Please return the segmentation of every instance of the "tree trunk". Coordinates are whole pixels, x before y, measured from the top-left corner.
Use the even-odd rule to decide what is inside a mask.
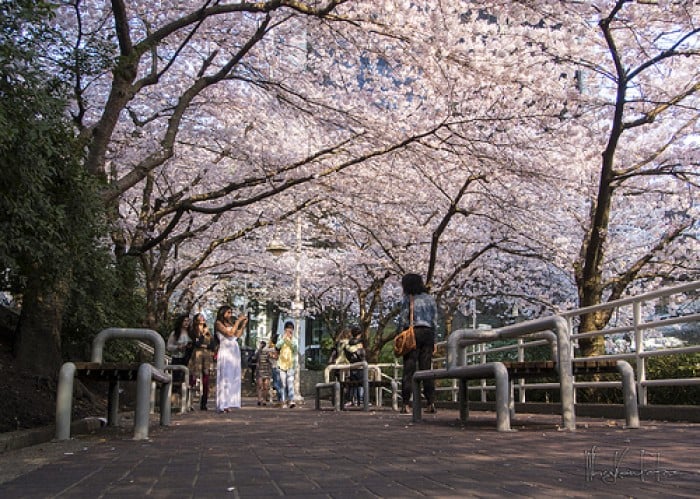
[[[38,376],[56,378],[62,362],[61,347],[61,334],[63,313],[68,295],[70,277],[65,275],[55,277],[54,282],[48,282],[35,276],[30,279],[23,296],[21,312],[14,344],[14,354],[22,370],[30,371]]]
[[[604,336],[600,335],[589,338],[581,338],[578,342],[581,356],[587,357],[601,355],[605,354],[605,340]],[[597,331],[603,328],[606,322],[601,323],[604,319],[602,318],[600,313],[590,313],[582,316],[579,328],[579,333]]]

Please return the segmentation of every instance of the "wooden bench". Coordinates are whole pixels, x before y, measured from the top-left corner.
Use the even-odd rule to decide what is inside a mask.
[[[581,375],[594,375],[608,373],[620,374],[622,378],[623,402],[625,407],[626,427],[635,429],[640,427],[636,386],[633,370],[627,361],[595,358],[591,359],[585,358],[573,358],[572,363],[572,372],[574,376]],[[513,379],[547,376],[557,376],[556,362],[550,361],[535,361],[533,362],[503,362],[508,372],[512,387]],[[514,406],[512,394],[510,404],[512,415],[514,412]]]
[[[369,403],[371,390],[374,389],[375,393],[375,402],[377,407],[382,407],[382,399],[381,390],[389,387],[392,391],[392,409],[398,411],[398,390],[397,383],[393,380],[382,380],[380,367],[376,365],[371,365],[364,361],[352,364],[335,364],[327,366],[324,372],[325,383],[316,383],[316,409],[320,410],[321,392],[328,389],[332,389],[332,402],[335,410],[340,410],[344,408],[344,396],[346,389],[354,387],[365,387],[366,391],[364,399],[363,410],[369,410]],[[330,381],[330,374],[333,370],[340,373],[348,373],[357,369],[362,372],[363,379],[356,380],[347,378],[342,374],[339,377],[339,381]],[[369,372],[374,373],[374,380],[369,380]]]
[[[74,362],[76,372],[76,376],[83,379],[87,379],[95,381],[105,381],[109,382],[118,381],[136,381],[138,371],[140,363],[126,363],[128,364],[112,363],[84,362]]]
[[[160,397],[160,423],[164,426],[170,425],[170,397],[173,378],[164,370],[180,366],[165,366],[165,344],[163,338],[156,331],[143,329],[108,328],[97,334],[93,341],[90,362],[65,362],[59,372],[56,406],[56,440],[65,440],[70,438],[70,432],[74,378],[78,378],[109,382],[107,424],[113,426],[118,424],[119,386],[120,381],[133,381],[137,383],[136,405],[134,421],[134,440],[148,439],[149,416],[151,404],[151,386],[154,382],[161,386]],[[146,363],[111,363],[103,362],[103,352],[106,341],[118,338],[152,341],[154,349],[154,364]]]
[[[363,380],[354,380],[344,379],[346,380],[316,384],[316,409],[319,410],[323,390],[331,389],[331,402],[336,410],[344,410],[346,400],[345,393],[350,388],[363,387]],[[374,389],[376,394],[375,397],[376,407],[382,407],[382,398],[380,390],[386,388],[392,390],[392,394],[397,393],[396,381],[378,381],[368,380],[368,390]],[[393,408],[397,410],[397,406]]]
[[[464,366],[459,366],[448,369],[438,369],[418,371],[414,373],[412,380],[413,406],[413,422],[419,422],[422,418],[422,410],[420,400],[420,381],[440,379],[455,379],[459,381],[459,402],[460,420],[465,424],[468,418],[468,405],[467,380],[474,379],[494,378],[496,382],[496,402],[497,430],[504,432],[511,431],[510,420],[508,384],[509,379],[507,370],[502,362],[489,362]]]
[[[419,400],[420,394],[417,380],[428,379],[458,379],[460,383],[459,397],[460,401],[460,419],[465,424],[468,417],[468,401],[466,381],[472,379],[497,378],[497,424],[499,431],[510,431],[510,419],[514,416],[513,379],[551,376],[558,377],[558,371],[555,361],[520,361],[518,362],[496,362],[457,367],[449,370],[419,371],[414,376],[413,394],[415,400]],[[626,361],[603,359],[580,359],[573,359],[572,370],[574,375],[590,375],[606,373],[616,373],[622,375],[623,398],[625,410],[627,428],[639,428],[639,418],[634,373],[630,365]],[[507,399],[509,414],[507,418],[502,412],[504,400],[503,391],[503,383],[498,378],[502,368],[506,371],[509,384],[511,389]],[[421,411],[420,404],[414,404],[414,421],[421,421]],[[478,366],[484,366],[481,370]]]
[[[508,369],[509,375],[513,378],[523,378],[543,376],[548,376],[556,374],[556,363],[553,361],[526,361],[514,362],[507,361],[502,364]],[[617,361],[613,360],[587,359],[578,359],[574,358],[572,362],[574,375],[585,375],[607,373],[616,373],[619,371]]]
[[[345,395],[348,389],[353,388],[363,387],[363,383],[362,380],[350,379],[346,379],[340,382],[341,391],[340,392],[340,403],[341,409],[344,408],[345,401]],[[371,390],[373,389],[378,390],[385,389],[383,388],[394,390],[396,389],[396,384],[394,381],[386,380],[381,380],[377,381],[373,380],[368,380],[368,389]],[[377,406],[381,407],[382,403],[382,398],[379,391],[375,397]]]

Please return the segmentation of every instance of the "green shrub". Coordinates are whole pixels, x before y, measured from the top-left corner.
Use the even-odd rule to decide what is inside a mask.
[[[648,380],[659,379],[676,379],[697,377],[700,373],[700,353],[693,353],[668,356],[651,357],[647,359],[646,370]],[[700,405],[700,386],[695,385],[678,386],[648,387],[648,404],[665,405]]]

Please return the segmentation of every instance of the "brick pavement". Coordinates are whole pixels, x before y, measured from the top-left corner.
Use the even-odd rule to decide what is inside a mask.
[[[42,497],[81,498],[151,497],[160,498],[301,496],[306,498],[383,497],[543,497],[696,497],[700,486],[700,424],[643,422],[640,430],[624,430],[620,422],[579,417],[577,432],[558,431],[559,416],[518,414],[513,422],[514,433],[495,432],[495,413],[472,412],[470,426],[461,427],[455,410],[439,410],[435,416],[426,414],[424,423],[412,424],[410,416],[399,415],[386,408],[366,413],[355,410],[339,412],[313,410],[313,399],[294,409],[260,408],[247,398],[242,409],[229,414],[198,412],[174,416],[171,427],[152,427],[149,441],[132,441],[130,431],[106,430],[70,441],[71,451],[0,485],[0,498]]]

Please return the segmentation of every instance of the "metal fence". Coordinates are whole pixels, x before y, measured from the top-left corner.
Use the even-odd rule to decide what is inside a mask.
[[[612,318],[605,329],[593,332],[572,334],[573,363],[585,359],[577,356],[576,345],[580,338],[604,336],[606,345],[606,354],[598,357],[587,357],[585,360],[627,360],[635,367],[639,402],[640,406],[648,405],[648,387],[663,387],[700,385],[700,377],[690,377],[663,379],[648,379],[647,358],[663,356],[676,357],[700,352],[700,280],[598,305],[558,313],[568,321],[570,331],[576,331],[582,314],[605,310],[612,310]],[[527,350],[548,344],[546,340],[525,341],[520,339],[510,344],[496,346],[485,344],[475,345],[467,354],[469,364],[484,363],[495,355],[507,356],[512,360],[522,361],[527,359]],[[558,383],[528,383],[523,379],[518,379],[513,382],[516,401],[527,402],[528,391],[558,389]],[[621,387],[621,381],[593,381],[575,380],[574,389]],[[470,386],[468,390],[480,392],[480,399],[485,402],[488,392],[495,390],[495,386],[482,379],[478,386]],[[400,380],[401,365],[397,364],[383,364],[384,371],[393,371],[393,378]],[[449,386],[436,387],[440,391],[449,391],[453,400],[457,401],[458,388],[455,381]],[[444,367],[445,357],[435,357],[433,367]],[[388,378],[392,378],[392,374],[384,374]]]

